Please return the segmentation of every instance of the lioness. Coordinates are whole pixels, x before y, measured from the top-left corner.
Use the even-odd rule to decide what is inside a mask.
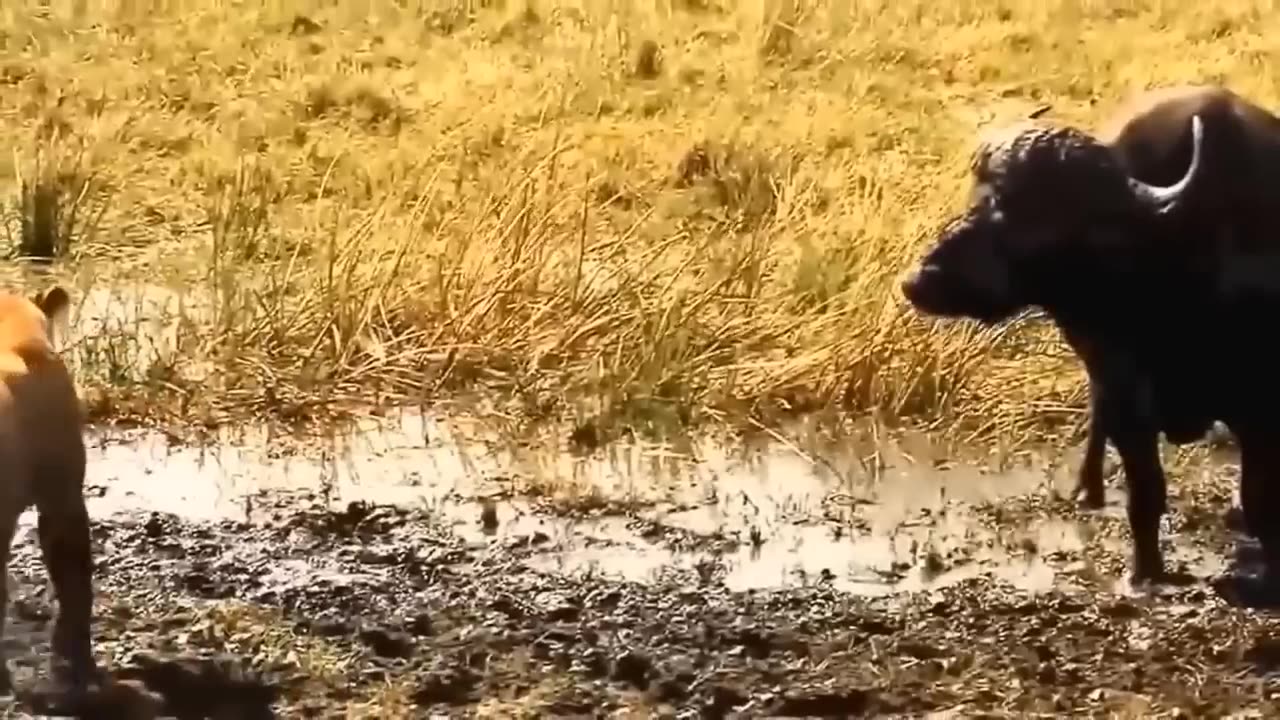
[[[56,595],[58,610],[52,629],[53,675],[58,684],[67,683],[73,688],[85,688],[98,674],[91,646],[92,564],[88,516],[83,491],[87,454],[82,434],[84,416],[72,378],[52,342],[51,321],[69,309],[70,298],[65,289],[56,286],[32,299],[0,292],[0,579],[8,578],[8,558],[18,516],[34,503],[38,514],[38,534],[44,562]],[[7,694],[11,689],[10,673],[0,644],[0,692]],[[0,637],[3,637],[8,600],[6,583],[0,581]]]

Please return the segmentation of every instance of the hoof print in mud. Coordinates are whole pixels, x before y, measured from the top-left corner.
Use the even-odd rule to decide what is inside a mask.
[[[626,650],[614,659],[610,676],[615,681],[627,683],[641,690],[647,689],[653,669],[653,664],[649,658],[641,654]]]
[[[151,512],[142,525],[143,531],[147,537],[155,539],[174,535],[174,519],[171,515],[155,512]]]
[[[326,509],[304,511],[296,514],[291,524],[303,526],[318,535],[331,535],[343,537],[383,535],[396,526],[404,523],[411,515],[410,511],[395,507],[373,504],[360,501],[352,501],[342,511],[333,511]]]
[[[1280,609],[1280,578],[1260,572],[1254,573],[1238,570],[1213,578],[1212,585],[1214,590],[1230,604],[1250,608]]]
[[[437,705],[447,705],[454,706],[468,704],[475,701],[474,696],[482,681],[481,676],[468,667],[460,666],[433,672],[422,679],[413,697],[415,703],[422,708]]]
[[[147,720],[160,717],[164,706],[164,699],[137,681],[120,681],[108,680],[103,684],[76,692],[70,691],[47,681],[40,682],[30,689],[17,693],[17,699],[31,711],[41,715],[63,717],[103,718],[124,718],[130,720]]]
[[[592,679],[599,679],[605,677],[610,670],[607,658],[600,650],[592,648],[584,651],[573,660],[570,669]]]
[[[710,689],[709,696],[702,709],[703,717],[722,717],[732,712],[743,710],[750,702],[750,696],[742,690],[727,684],[719,684]]]
[[[26,596],[14,599],[11,605],[11,611],[16,618],[30,622],[43,624],[52,619],[53,613],[49,603],[40,597]]]
[[[322,638],[335,638],[349,636],[355,634],[357,626],[353,621],[346,619],[340,619],[327,616],[323,616],[315,619],[298,621],[296,629],[301,632],[306,632]]]
[[[212,715],[253,719],[275,718],[272,705],[279,697],[280,689],[276,684],[245,671],[239,658],[210,656],[164,658],[147,653],[134,654],[131,662],[117,674],[122,678],[141,682],[149,690],[163,697],[166,714],[182,717],[204,717]]]
[[[234,596],[235,590],[229,587],[215,579],[214,575],[205,563],[194,563],[190,569],[181,576],[181,582],[184,589],[197,596],[212,599],[222,599]]]
[[[770,715],[789,717],[841,717],[858,716],[876,713],[874,692],[862,689],[836,690],[815,688],[808,690],[791,690],[770,708]]]
[[[360,630],[358,634],[359,639],[378,657],[400,659],[409,657],[413,654],[414,642],[411,636],[405,632],[385,627],[367,627]]]

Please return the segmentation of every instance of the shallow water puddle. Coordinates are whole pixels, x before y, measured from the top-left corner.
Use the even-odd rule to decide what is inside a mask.
[[[909,436],[877,443],[856,438],[814,438],[802,447],[785,441],[730,443],[708,438],[672,446],[621,442],[587,457],[570,454],[559,436],[519,442],[497,442],[475,421],[405,412],[390,423],[367,422],[355,432],[322,441],[280,437],[252,428],[223,433],[216,445],[172,447],[162,433],[91,433],[89,482],[90,510],[96,516],[158,511],[198,520],[261,519],[285,497],[299,495],[338,507],[354,501],[426,507],[472,545],[495,543],[519,550],[527,565],[554,572],[594,572],[641,581],[669,572],[692,572],[742,590],[825,581],[855,593],[880,594],[936,586],[982,574],[994,574],[1029,590],[1046,589],[1057,579],[1041,555],[1078,552],[1085,544],[1077,524],[1040,517],[1026,527],[990,526],[981,522],[974,506],[1066,486],[1065,476],[1030,464],[994,473],[979,470],[980,458],[948,466],[938,461],[926,440]],[[483,498],[492,504],[497,522],[481,523]],[[1021,542],[1033,551],[1009,551]]]
[[[742,590],[824,582],[849,592],[876,595],[938,587],[989,573],[1027,591],[1043,591],[1062,586],[1057,573],[1038,555],[1079,550],[1084,545],[1078,525],[1064,521],[1044,521],[1026,532],[1039,551],[1013,554],[1003,546],[996,530],[983,528],[972,515],[954,505],[935,522],[916,522],[877,531],[842,528],[835,523],[807,521],[778,523],[752,543],[748,533],[726,532],[723,525],[717,526],[706,509],[649,515],[666,528],[693,530],[698,538],[711,538],[701,545],[695,542],[687,549],[646,541],[612,523],[588,526],[560,546],[558,552],[532,557],[528,563],[543,570],[597,572],[637,581],[651,580],[675,568],[718,577],[729,589]],[[734,540],[717,549],[716,534],[733,536]]]

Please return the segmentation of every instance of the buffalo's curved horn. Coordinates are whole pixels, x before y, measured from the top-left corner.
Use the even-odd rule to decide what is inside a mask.
[[[1164,187],[1151,185],[1135,178],[1129,178],[1130,187],[1139,200],[1150,205],[1158,213],[1168,213],[1177,207],[1182,196],[1196,176],[1200,168],[1202,156],[1203,136],[1203,121],[1198,114],[1191,118],[1192,142],[1192,154],[1189,166],[1183,177],[1172,185]]]

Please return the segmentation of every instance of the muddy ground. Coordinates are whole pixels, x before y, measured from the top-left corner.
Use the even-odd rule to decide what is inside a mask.
[[[838,441],[729,452],[713,442],[676,451],[637,447],[577,457],[532,449],[465,451],[440,422],[419,418],[358,442],[269,453],[263,440],[225,442],[217,452],[169,445],[159,434],[97,435],[90,465],[98,560],[97,648],[104,666],[162,696],[176,717],[235,717],[620,716],[652,717],[1101,714],[1131,716],[1270,714],[1280,710],[1280,644],[1270,610],[1242,607],[1211,582],[1231,565],[1239,541],[1222,525],[1237,470],[1229,456],[1186,467],[1176,475],[1165,537],[1170,564],[1187,578],[1156,593],[1134,592],[1123,580],[1129,550],[1121,492],[1112,480],[1108,508],[1090,514],[1055,496],[1069,487],[1075,457],[1055,470],[1026,467],[983,473],[977,461],[952,464],[883,451],[868,471],[867,446]],[[17,538],[8,652],[20,691],[11,715],[41,710],[30,689],[44,656],[49,604],[31,525]]]

